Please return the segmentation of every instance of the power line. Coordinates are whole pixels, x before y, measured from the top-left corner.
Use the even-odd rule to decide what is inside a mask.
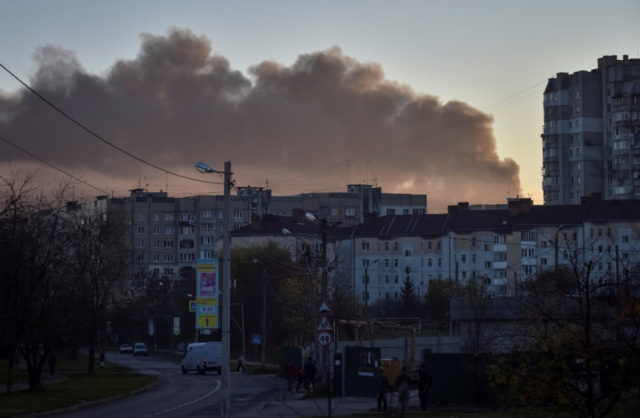
[[[28,155],[34,159],[66,175],[71,178],[92,188],[106,195],[110,193],[81,179],[52,164],[41,158],[35,155],[18,145],[6,138],[7,137],[0,136],[0,139],[10,145]]]
[[[3,69],[14,78],[28,90],[67,119],[100,141],[133,159],[146,165],[173,176],[197,182],[212,184],[221,184],[218,182],[213,182],[186,176],[161,167],[153,163],[149,162],[118,146],[109,141],[70,115],[62,109],[53,103],[33,88],[12,72],[4,65],[0,62],[0,66]]]

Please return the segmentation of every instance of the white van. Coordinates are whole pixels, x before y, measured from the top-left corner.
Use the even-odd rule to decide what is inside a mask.
[[[222,347],[221,342],[203,342],[199,343],[192,343],[187,345],[181,365],[182,372],[186,373],[189,371],[196,371],[201,374],[208,370],[215,371],[219,374],[221,374],[221,355]]]

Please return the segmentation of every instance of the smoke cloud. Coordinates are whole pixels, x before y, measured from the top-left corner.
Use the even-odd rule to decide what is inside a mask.
[[[275,194],[344,190],[345,183],[376,182],[387,192],[428,193],[430,211],[458,201],[503,202],[508,194],[520,193],[519,168],[515,161],[497,156],[491,116],[457,100],[443,103],[433,96],[417,93],[409,87],[386,79],[380,64],[360,62],[345,55],[338,47],[302,55],[290,66],[267,60],[250,68],[246,75],[232,68],[227,58],[212,53],[211,41],[186,30],[173,29],[165,36],[142,34],[140,52],[134,60],[118,60],[103,76],[86,72],[73,52],[47,44],[34,53],[37,68],[30,83],[54,103],[115,144],[158,165],[195,177],[193,162],[202,160],[219,164],[226,159],[232,160],[237,185],[264,185],[267,179]],[[0,95],[0,133],[53,164],[84,175],[85,179],[102,187],[106,184],[118,194],[137,183],[142,165],[97,141],[65,119],[25,90],[13,95]],[[170,193],[210,192],[210,186],[198,185],[170,178]],[[29,157],[0,144],[0,162],[29,161]],[[165,185],[165,174],[143,167],[143,174],[152,185]]]

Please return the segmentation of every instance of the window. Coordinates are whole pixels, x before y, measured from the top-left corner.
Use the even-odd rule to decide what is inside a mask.
[[[387,242],[385,242],[384,247],[384,249],[388,251],[389,249],[389,243]]]
[[[430,257],[428,260],[428,266],[431,267],[433,263],[432,264],[432,260]]]
[[[466,278],[466,271],[462,271],[462,277],[463,279]]]
[[[173,240],[165,240],[163,244],[164,244],[164,248],[173,248]]]
[[[506,261],[507,259],[507,253],[505,252],[495,252],[494,255],[494,261]]]
[[[398,267],[399,264],[398,259],[394,259],[394,267]]]
[[[137,261],[144,261],[144,253],[138,253],[137,256]]]
[[[214,241],[214,237],[210,236],[201,236],[200,239],[200,244],[203,245],[212,245]]]
[[[406,274],[410,274],[411,272],[411,266],[406,266],[405,268],[405,272]]]
[[[153,248],[160,248],[160,240],[154,240],[153,243]]]
[[[466,256],[467,255],[463,254],[461,256],[461,262],[464,263],[466,262]]]
[[[389,276],[387,275],[385,275],[385,284],[388,284],[389,282]]]
[[[172,213],[165,213],[164,216],[164,221],[173,221],[174,219],[174,214]]]
[[[368,241],[362,241],[362,250],[366,250],[365,251],[370,249],[370,245]]]
[[[353,207],[349,207],[345,208],[345,216],[350,217],[354,217],[356,214],[356,209]]]
[[[548,244],[548,242],[546,241],[541,241],[540,246],[541,244],[541,248],[547,248]]]
[[[172,254],[165,254],[163,258],[164,261],[167,262],[173,262],[174,260],[174,255]]]
[[[213,258],[213,251],[211,250],[202,250],[204,251],[200,251],[200,257],[204,259],[208,259]]]
[[[427,246],[430,251],[432,248],[432,243],[430,240],[428,243],[428,246]]]
[[[153,234],[160,234],[160,226],[156,225],[154,225],[152,231]]]
[[[395,250],[397,251],[399,247],[399,246],[398,242],[394,242],[394,250]]]
[[[440,258],[438,258],[438,267],[441,267],[442,265],[442,259]]]
[[[154,253],[152,256],[152,260],[155,262],[159,262],[160,260],[160,254]]]
[[[389,259],[385,259],[384,263],[385,267],[389,267]]]
[[[153,215],[153,221],[160,221],[160,219],[161,217],[159,212],[154,212]]]
[[[174,227],[172,226],[165,226],[164,229],[164,234],[167,235],[173,235],[174,231]]]
[[[213,210],[211,209],[203,209],[201,212],[201,217],[204,218],[208,219],[213,218]]]
[[[143,221],[144,219],[144,212],[140,211],[138,211],[136,215],[136,219],[139,221]]]
[[[403,215],[408,215],[410,214],[410,210],[408,209],[403,209]]]
[[[484,266],[486,268],[491,268],[491,262],[489,261],[485,261]]]
[[[145,230],[144,226],[138,226],[137,228],[137,232],[140,233],[144,233]]]
[[[623,235],[622,238],[622,242],[624,243],[628,243],[630,241],[630,237],[627,235]]]
[[[180,229],[180,234],[186,235],[190,235],[194,233],[195,228],[191,226],[181,226]]]
[[[397,284],[399,282],[397,274],[394,279],[395,283]]]
[[[213,223],[201,223],[200,226],[200,231],[203,232],[209,232],[214,231],[215,228]]]
[[[183,262],[188,262],[195,261],[195,254],[193,253],[181,253],[180,256],[180,261]]]
[[[547,258],[541,258],[541,265],[547,265],[548,261]]]
[[[387,215],[395,215],[395,209],[387,209],[386,212]]]
[[[405,250],[405,256],[411,256],[411,250]]]
[[[476,261],[476,256],[474,253],[472,256],[472,262],[475,263]]]
[[[180,215],[180,220],[183,221],[192,221],[194,218],[194,214],[190,212],[182,212]]]
[[[145,244],[144,246],[144,240],[138,240],[137,243],[137,248],[144,248]]]
[[[488,244],[484,244],[484,251],[490,251],[491,249],[490,245]]]
[[[233,209],[233,215],[232,215],[234,219],[241,219],[242,217],[242,210],[238,209]]]
[[[164,274],[167,275],[173,275],[174,273],[174,269],[171,267],[165,267],[164,270]]]

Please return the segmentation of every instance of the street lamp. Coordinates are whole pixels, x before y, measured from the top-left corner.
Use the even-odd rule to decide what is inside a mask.
[[[219,171],[202,162],[195,163],[195,168],[202,173],[224,174],[223,228],[223,261],[222,268],[223,272],[222,289],[222,363],[221,367],[223,386],[223,397],[222,416],[228,418],[230,405],[230,281],[230,191],[232,179],[231,164],[230,160],[224,163],[224,171]]]

